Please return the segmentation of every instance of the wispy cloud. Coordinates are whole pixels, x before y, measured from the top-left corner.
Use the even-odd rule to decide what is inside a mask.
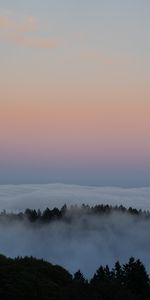
[[[39,30],[39,26],[38,22],[36,18],[32,16],[27,16],[26,18],[22,23],[20,27],[20,31],[25,32],[35,32]]]
[[[34,48],[40,48],[47,49],[54,48],[59,46],[59,42],[51,39],[49,38],[34,37],[30,37],[25,35],[17,34],[9,36],[11,41],[17,44],[26,46]]]
[[[52,39],[49,37],[41,37],[42,28],[40,28],[39,24],[35,17],[31,16],[27,16],[21,23],[18,23],[12,19],[8,17],[2,16],[0,16],[0,39],[3,41],[12,43],[25,46],[34,48],[38,48],[49,49],[59,47],[60,43],[60,41],[56,39]],[[32,36],[28,34],[32,32]],[[36,36],[33,34],[36,33]]]
[[[4,16],[0,16],[0,30],[5,29],[9,29],[13,27],[15,27],[15,22],[11,19],[8,17]]]

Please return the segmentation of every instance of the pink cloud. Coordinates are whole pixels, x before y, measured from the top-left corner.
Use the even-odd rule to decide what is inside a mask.
[[[15,23],[9,18],[5,16],[0,16],[0,29],[7,29],[11,28],[15,26]]]
[[[39,35],[35,36],[29,36],[28,33],[35,32],[38,34],[39,28],[37,20],[32,16],[28,16],[25,20],[21,25],[13,22],[12,19],[7,17],[1,16],[0,19],[0,26],[1,32],[0,37],[3,41],[7,42],[11,42],[19,45],[23,45],[28,47],[37,48],[49,49],[58,47],[60,44],[59,40],[52,39],[48,37],[40,37]],[[12,29],[13,26],[13,31]]]
[[[17,44],[23,45],[34,48],[43,48],[47,49],[54,48],[59,46],[59,42],[55,40],[53,40],[49,38],[34,37],[30,37],[25,35],[16,35],[12,37],[13,42],[15,42]]]
[[[31,16],[28,16],[23,23],[20,28],[20,31],[25,32],[33,32],[38,31],[39,28],[38,23],[35,17]]]

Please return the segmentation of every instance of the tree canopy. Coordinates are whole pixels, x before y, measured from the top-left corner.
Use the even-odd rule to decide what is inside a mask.
[[[93,299],[98,300],[118,300],[122,299],[137,300],[146,300],[150,299],[150,279],[142,262],[138,258],[137,260],[131,257],[127,263],[122,265],[118,262],[116,262],[115,267],[110,270],[108,266],[100,266],[90,280],[86,280],[79,269],[73,276],[66,270],[60,266],[54,265],[43,260],[30,257],[18,257],[14,259],[5,257],[4,255],[0,255],[0,299],[23,300],[29,299],[38,300],[46,300],[50,299],[55,300],[69,300],[84,299],[89,300]]]

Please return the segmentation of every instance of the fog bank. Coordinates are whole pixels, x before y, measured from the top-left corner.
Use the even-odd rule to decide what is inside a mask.
[[[67,268],[70,272],[74,272],[80,269],[86,276],[91,277],[100,264],[108,264],[112,266],[118,258],[122,262],[126,262],[131,255],[141,259],[145,264],[150,274],[150,241],[149,237],[150,227],[150,220],[144,220],[140,219],[136,220],[135,216],[119,213],[112,213],[111,215],[98,217],[83,215],[78,218],[73,218],[71,224],[62,221],[56,221],[46,225],[38,225],[37,227],[30,223],[26,222],[0,222],[0,253],[13,257],[17,256],[32,255],[37,257],[46,259],[55,264],[59,264]],[[90,206],[98,204],[123,205],[127,208],[131,206],[139,209],[150,210],[150,187],[144,188],[135,188],[129,189],[110,187],[91,187],[60,184],[44,184],[40,185],[0,185],[0,210],[13,211],[23,211],[27,208],[44,210],[47,207],[51,208],[56,207],[61,208],[65,203],[69,206],[73,204],[81,205],[82,203],[89,204]]]
[[[82,215],[73,217],[71,223],[68,223],[63,220],[55,221],[48,224],[33,224],[27,221],[19,222],[6,222],[4,221],[0,223],[0,252],[8,256],[13,257],[18,256],[31,255],[39,258],[43,258],[55,264],[60,264],[73,273],[79,269],[88,277],[91,277],[95,271],[101,264],[104,265],[109,264],[111,267],[118,259],[121,262],[125,262],[132,256],[139,258],[144,262],[149,273],[150,273],[150,241],[149,237],[150,227],[150,219],[144,220],[142,218],[122,213],[112,213],[109,215],[95,216],[97,215],[88,215],[85,213]]]
[[[100,187],[80,186],[76,185],[56,184],[41,184],[33,185],[0,185],[0,210],[6,209],[7,211],[14,210],[23,210],[27,208],[35,209],[39,208],[43,210],[47,207],[52,208],[55,206],[59,208],[65,203],[68,205],[75,204],[79,204],[79,205],[83,203],[91,205],[100,204],[100,203],[114,205],[118,205],[122,204],[127,208],[131,206],[138,208],[136,209],[150,210],[150,187],[138,188],[134,188],[126,189],[128,188],[106,187]]]

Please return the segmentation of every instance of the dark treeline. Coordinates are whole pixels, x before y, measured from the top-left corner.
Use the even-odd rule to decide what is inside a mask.
[[[98,300],[146,300],[150,299],[150,279],[142,262],[131,257],[127,263],[122,265],[117,261],[115,265],[111,270],[108,266],[102,267],[101,265],[90,280],[86,280],[79,269],[73,276],[63,268],[57,265],[53,265],[45,261],[31,257],[18,257],[14,259],[8,258],[0,254],[0,299],[5,300],[24,300],[28,299],[37,300],[49,300],[47,299],[56,300],[76,300],[84,299],[89,300],[93,299]]]
[[[61,209],[56,208],[56,207],[52,209],[48,208],[47,208],[42,212],[39,208],[38,210],[32,209],[27,208],[24,212],[14,213],[7,213],[5,210],[0,213],[0,221],[5,220],[3,219],[10,221],[16,220],[20,221],[25,219],[31,222],[36,222],[47,223],[56,220],[61,220],[69,222],[74,217],[78,217],[84,215],[84,214],[89,215],[101,216],[104,215],[109,215],[116,212],[117,213],[121,213],[138,217],[145,219],[150,219],[150,212],[148,211],[137,210],[137,209],[130,207],[128,209],[121,205],[122,206],[116,206],[112,207],[111,205],[102,205],[104,204],[92,206],[87,205],[83,204],[79,208],[77,205],[73,205],[69,207],[68,208],[65,204]]]

